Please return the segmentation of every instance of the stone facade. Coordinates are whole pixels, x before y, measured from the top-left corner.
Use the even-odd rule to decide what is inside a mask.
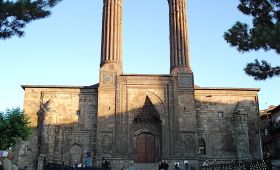
[[[171,161],[188,159],[194,165],[198,165],[200,160],[209,159],[227,160],[236,159],[259,158],[260,150],[256,131],[259,122],[258,99],[257,94],[260,89],[222,88],[206,88],[195,86],[189,59],[188,36],[186,10],[186,0],[168,0],[169,5],[170,37],[170,75],[131,75],[122,73],[121,38],[122,0],[104,0],[100,72],[99,83],[92,86],[77,87],[69,86],[37,86],[27,85],[21,86],[25,89],[24,109],[31,119],[31,124],[34,129],[34,133],[30,141],[22,142],[18,147],[18,162],[20,166],[27,166],[40,169],[42,158],[72,165],[76,162],[82,162],[86,151],[92,151],[98,161],[103,157],[110,159],[113,164],[113,169],[117,169],[117,165],[121,165],[126,162],[133,163],[155,163],[162,159]]]
[[[280,105],[276,106],[270,106],[268,109],[264,110],[263,109],[263,114],[261,117],[261,122],[262,124],[260,134],[262,137],[263,153],[264,157],[268,156],[268,155],[273,159],[280,159]]]
[[[73,164],[75,160],[80,161],[84,152],[93,148],[94,148],[96,142],[97,112],[97,89],[90,87],[86,88],[80,87],[69,87],[47,86],[43,87],[37,86],[22,86],[25,90],[24,110],[30,118],[31,122],[31,127],[34,128],[32,137],[30,141],[22,142],[19,149],[18,162],[20,166],[31,165],[33,168],[37,166],[37,159],[41,157],[48,157],[57,160],[63,161],[68,164]]]

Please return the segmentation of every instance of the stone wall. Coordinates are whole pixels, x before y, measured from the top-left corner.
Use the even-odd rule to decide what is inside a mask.
[[[148,132],[153,134],[156,138],[157,147],[156,160],[162,159],[179,158],[185,157],[194,158],[196,151],[196,132],[196,121],[194,99],[194,92],[192,86],[187,88],[180,88],[177,82],[177,77],[166,75],[123,75],[118,77],[116,92],[116,105],[110,108],[115,108],[115,118],[113,113],[109,114],[105,114],[108,116],[99,115],[99,126],[102,131],[98,131],[99,155],[116,159],[136,159],[136,137],[139,132]],[[145,105],[145,100],[148,98],[158,113],[160,118],[161,123],[158,126],[154,124],[146,124],[142,127],[134,124],[133,120],[142,110]],[[106,102],[111,101],[111,99],[107,99]],[[99,89],[99,93],[103,91]],[[104,95],[108,90],[104,91]],[[106,142],[109,146],[105,146]]]
[[[258,127],[258,112],[257,89],[211,88],[180,88],[176,77],[165,75],[123,75],[116,78],[116,89],[110,89],[102,88],[99,92],[102,97],[98,97],[97,87],[90,87],[24,86],[25,90],[24,109],[30,118],[33,129],[33,135],[29,141],[18,144],[18,162],[21,168],[26,165],[37,169],[37,160],[43,157],[56,161],[62,161],[71,166],[75,161],[79,162],[83,160],[86,151],[97,151],[97,158],[106,157],[116,163],[123,161],[136,161],[136,137],[142,133],[152,133],[155,137],[156,162],[160,159],[165,159],[170,161],[187,159],[193,161],[208,159],[227,160],[234,159],[247,152],[251,158],[259,158],[258,134],[254,132]],[[135,118],[144,113],[152,113],[145,116],[154,116],[160,120],[156,123],[143,123],[135,124]],[[234,115],[240,109],[244,111],[245,118],[241,125]],[[103,109],[97,117],[99,103]],[[237,148],[245,149],[237,153]],[[108,94],[114,93],[112,96]]]
[[[31,121],[31,126],[33,129],[33,134],[29,141],[23,142],[19,144],[18,161],[20,167],[27,165],[37,170],[37,159],[40,157],[46,157],[49,159],[63,161],[67,164],[73,164],[75,160],[80,162],[87,151],[95,149],[96,139],[97,113],[97,90],[94,88],[72,87],[53,87],[23,86],[25,90],[24,109]]]
[[[243,139],[245,140],[249,140],[249,152],[252,158],[260,158],[260,148],[258,142],[258,134],[254,131],[258,129],[259,117],[258,104],[257,95],[258,89],[254,89],[214,88],[195,88],[195,100],[197,119],[198,138],[203,138],[206,143],[206,154],[201,156],[201,157],[217,159],[224,158],[231,159],[235,159],[237,158],[236,154],[235,129],[233,118],[233,114],[237,106],[245,112],[248,116],[247,122],[249,139]]]

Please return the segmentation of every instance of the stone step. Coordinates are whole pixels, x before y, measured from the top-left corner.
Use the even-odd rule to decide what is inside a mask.
[[[133,170],[157,170],[158,168],[158,164],[156,163],[134,163],[132,167],[130,168]]]

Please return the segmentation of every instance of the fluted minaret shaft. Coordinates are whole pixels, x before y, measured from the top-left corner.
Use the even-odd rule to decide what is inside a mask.
[[[168,0],[169,6],[169,14],[170,36],[170,69],[171,73],[174,69],[178,69],[186,71],[191,72],[190,64],[189,59],[189,53],[188,32],[187,24],[186,5],[186,0]]]
[[[117,63],[120,68],[122,64],[122,0],[103,0],[103,14],[102,31],[102,35],[101,56],[101,60],[100,67],[101,67],[106,63]]]

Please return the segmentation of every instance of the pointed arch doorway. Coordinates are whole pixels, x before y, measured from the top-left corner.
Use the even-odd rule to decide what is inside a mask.
[[[139,111],[139,112],[135,117],[133,121],[134,129],[136,158],[136,162],[139,163],[154,163],[159,161],[160,154],[161,150],[161,122],[160,115],[151,101],[147,95],[143,106]]]

